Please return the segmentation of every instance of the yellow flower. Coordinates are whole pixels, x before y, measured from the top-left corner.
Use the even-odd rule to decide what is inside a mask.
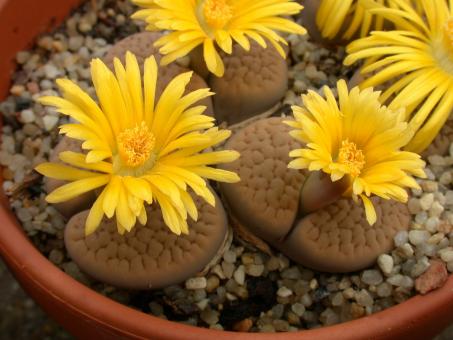
[[[361,37],[367,36],[370,30],[382,30],[385,21],[380,17],[376,17],[368,11],[364,5],[362,0],[319,0],[320,2],[319,8],[316,17],[316,23],[324,38],[333,39],[340,33],[342,38],[348,40],[353,38],[358,32]],[[342,30],[347,19],[350,19],[347,29],[343,32]],[[389,0],[375,0],[383,5]]]
[[[291,151],[290,156],[295,158],[288,166],[294,169],[307,169],[311,171],[321,170],[330,175],[332,181],[337,181],[348,175],[350,185],[345,194],[350,195],[355,199],[361,198],[365,207],[368,222],[373,225],[376,220],[376,213],[369,197],[373,194],[386,199],[394,199],[406,203],[408,196],[405,187],[420,188],[412,176],[425,177],[423,169],[424,163],[418,154],[401,150],[412,137],[405,122],[403,109],[395,111],[381,105],[379,101],[380,92],[373,92],[372,87],[360,91],[357,86],[348,93],[346,82],[342,80],[337,83],[339,102],[339,106],[330,88],[324,87],[325,99],[318,94],[312,91],[302,97],[304,107],[293,106],[295,121],[286,121],[288,125],[296,129],[289,132],[294,138],[302,142],[306,147]]]
[[[215,164],[229,162],[238,158],[239,154],[234,151],[219,151],[201,152],[227,139],[231,132],[214,127],[214,118],[202,114],[206,107],[194,106],[196,102],[211,95],[210,89],[201,89],[184,95],[185,88],[190,80],[192,72],[179,75],[170,82],[158,100],[155,97],[158,68],[153,56],[145,60],[143,82],[135,55],[127,52],[125,68],[118,59],[114,59],[115,75],[98,58],[91,62],[91,74],[100,106],[75,84],[68,79],[58,79],[57,83],[64,97],[40,97],[39,102],[56,107],[59,112],[79,122],[60,126],[60,133],[83,141],[82,149],[88,150],[87,154],[67,151],[60,153],[60,159],[69,165],[50,163],[40,164],[35,170],[46,176],[72,182],[58,188],[47,196],[47,201],[51,203],[63,202],[91,190],[104,187],[91,209],[86,222],[86,235],[94,232],[99,225],[104,215],[111,219],[115,214],[119,233],[130,231],[138,221],[145,225],[147,218],[145,205],[155,202],[160,205],[165,223],[175,234],[188,233],[187,216],[197,220],[197,208],[187,190],[190,188],[212,205],[216,204],[214,197],[208,188],[205,179],[210,179],[227,182],[235,182],[240,180],[235,173],[210,167]]]
[[[453,108],[453,2],[445,0],[428,0],[418,1],[418,8],[408,4],[403,0],[388,0],[392,8],[385,8],[374,2],[373,13],[393,22],[397,30],[384,32],[378,31],[372,32],[371,36],[355,41],[349,45],[347,50],[349,55],[345,60],[345,64],[349,65],[361,59],[365,59],[365,65],[361,72],[370,76],[361,84],[362,88],[384,84],[388,82],[392,82],[382,95],[381,101],[388,104],[389,108],[394,109],[401,107],[407,107],[406,117],[412,130],[415,134],[413,139],[405,149],[416,152],[421,152],[429,145],[438,133],[448,118]]]
[[[264,48],[267,46],[266,39],[275,46],[284,59],[286,55],[280,44],[288,45],[286,41],[274,31],[290,33],[305,34],[305,29],[292,21],[280,17],[299,13],[303,7],[292,0],[131,0],[136,4],[143,8],[134,14],[132,18],[145,20],[148,24],[147,29],[153,31],[169,30],[171,33],[159,39],[156,44],[164,56],[160,62],[165,65],[187,54],[197,46],[203,45],[204,58],[209,71],[220,77],[224,75],[224,65],[216,49],[214,43],[226,53],[231,55],[233,40],[248,51],[250,47],[249,37]]]

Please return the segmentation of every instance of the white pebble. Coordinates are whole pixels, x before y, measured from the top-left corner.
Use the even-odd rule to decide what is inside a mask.
[[[426,193],[428,194],[424,194],[419,200],[421,209],[426,211],[430,209],[434,201],[434,194],[432,193]]]
[[[435,201],[432,205],[430,211],[430,216],[434,217],[438,217],[443,213],[444,209],[444,207],[439,203],[441,202]]]
[[[441,258],[444,262],[449,262],[453,261],[453,249],[450,247],[443,249],[438,252]]]
[[[251,265],[247,265],[245,268],[246,273],[251,276],[258,277],[262,275],[264,271],[264,265],[263,265],[249,264]]]
[[[414,284],[413,279],[408,276],[397,274],[387,279],[387,282],[395,286],[406,288],[412,288]]]
[[[408,232],[406,231],[399,231],[394,237],[394,242],[396,247],[398,247],[408,242]]]
[[[447,171],[448,172],[445,172],[440,176],[439,181],[441,184],[448,185],[452,182],[452,176],[451,172]]]
[[[226,262],[234,264],[236,261],[236,254],[235,252],[231,250],[227,250],[224,254],[223,257]]]
[[[233,276],[236,282],[240,285],[244,285],[245,281],[245,269],[243,265],[240,265],[234,273]]]
[[[207,284],[207,281],[205,277],[197,277],[195,278],[191,278],[186,281],[185,284],[186,289],[191,290],[202,289],[206,288]]]
[[[45,127],[46,131],[51,131],[57,124],[59,120],[59,117],[47,115],[43,117],[44,129]]]
[[[55,65],[51,64],[46,64],[44,67],[44,72],[46,77],[52,79],[54,79],[61,75],[61,72]]]
[[[358,304],[364,307],[371,306],[373,305],[374,301],[372,297],[367,290],[363,289],[361,290],[355,294],[355,298]]]
[[[445,193],[446,205],[453,205],[453,192],[452,190],[449,190]]]
[[[377,262],[379,266],[383,273],[387,275],[391,274],[391,273],[393,269],[394,262],[393,257],[387,254],[383,254],[378,257]]]
[[[429,232],[425,230],[411,230],[409,233],[409,240],[412,244],[416,246],[426,242],[429,238],[431,236]]]
[[[283,286],[279,288],[277,292],[277,296],[284,298],[291,296],[294,293],[291,290],[284,286]]]
[[[412,247],[409,243],[406,243],[399,247],[398,248],[399,254],[407,258],[411,257],[414,255],[414,251]]]
[[[428,161],[433,165],[438,166],[445,166],[446,164],[445,160],[442,156],[438,155],[432,155],[428,157]]]
[[[35,121],[35,115],[33,111],[29,109],[28,109],[21,111],[20,117],[22,122],[25,123],[31,123]]]
[[[362,273],[361,278],[362,282],[363,282],[368,285],[373,285],[375,286],[383,282],[383,278],[381,274],[378,270],[366,270]]]

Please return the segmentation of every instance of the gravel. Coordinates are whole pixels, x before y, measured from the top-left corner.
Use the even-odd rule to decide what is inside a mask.
[[[432,259],[439,258],[449,272],[453,272],[453,189],[452,185],[453,143],[447,156],[429,156],[426,180],[418,180],[422,190],[413,190],[408,205],[413,221],[411,231],[400,231],[394,238],[395,249],[379,256],[375,266],[351,275],[335,275],[315,272],[294,263],[281,254],[268,255],[253,249],[236,240],[224,254],[220,262],[203,276],[191,278],[182,284],[151,292],[124,291],[95,281],[82,273],[65,251],[63,239],[64,220],[53,207],[46,205],[41,179],[33,177],[31,170],[34,166],[48,159],[49,153],[59,140],[58,126],[68,122],[67,118],[59,115],[35,102],[39,96],[57,94],[54,78],[62,76],[71,78],[93,96],[94,90],[89,79],[89,61],[94,57],[102,57],[115,41],[142,29],[128,19],[134,9],[129,1],[99,0],[96,13],[88,3],[75,11],[62,28],[40,38],[34,49],[17,53],[18,70],[13,77],[9,96],[0,106],[4,119],[0,157],[0,162],[3,166],[3,188],[10,197],[11,206],[29,237],[48,259],[67,273],[105,296],[156,316],[184,323],[217,329],[229,329],[256,332],[293,331],[299,329],[316,328],[354,319],[379,311],[406,300],[417,293],[414,282],[428,273]],[[312,43],[305,37],[289,35],[290,55],[289,88],[280,108],[284,111],[289,105],[300,104],[300,93],[310,89],[318,91],[325,85],[334,87],[339,78],[348,78],[355,71],[342,66],[343,48],[328,50]]]

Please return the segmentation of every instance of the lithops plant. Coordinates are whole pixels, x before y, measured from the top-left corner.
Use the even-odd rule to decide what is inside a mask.
[[[416,153],[399,151],[412,137],[404,118],[404,111],[391,111],[378,102],[379,93],[369,89],[360,92],[357,87],[349,91],[344,81],[339,81],[338,86],[339,106],[330,88],[324,88],[325,98],[312,91],[302,97],[304,107],[293,107],[295,119],[284,121],[280,118],[273,118],[252,123],[230,139],[226,145],[239,149],[243,156],[240,160],[223,165],[224,169],[233,170],[246,180],[234,185],[222,184],[221,188],[233,215],[251,231],[299,263],[324,271],[345,272],[361,269],[373,263],[379,254],[390,249],[393,237],[397,231],[410,228],[410,215],[406,206],[395,201],[406,202],[408,198],[405,188],[419,188],[412,175],[424,177],[424,163]],[[294,140],[285,135],[284,123],[294,128],[290,133]],[[296,158],[289,162],[288,169],[282,166],[288,159],[287,149],[292,149],[288,156]],[[356,205],[352,200],[341,196],[362,200],[363,205]],[[369,198],[373,194],[382,198]]]
[[[149,56],[153,55],[158,63],[161,60],[162,56],[154,45],[155,42],[162,37],[162,34],[157,32],[141,32],[129,36],[115,43],[108,51],[103,60],[106,65],[114,72],[114,59],[117,58],[123,63],[125,62],[125,56],[128,51],[135,55],[141,70],[143,71],[144,62]],[[191,71],[175,62],[165,67],[159,67],[158,72],[159,72],[156,90],[156,95],[159,97],[170,81],[180,74]],[[194,73],[186,88],[186,93],[192,92],[199,89],[207,88],[208,86],[204,80],[198,74]],[[213,109],[213,105],[211,97],[201,99],[199,104],[207,106],[204,114],[210,116],[214,116]]]
[[[65,244],[69,254],[84,272],[100,281],[119,287],[144,290],[161,288],[179,283],[203,270],[217,254],[223,250],[222,245],[228,240],[229,232],[226,214],[217,195],[213,192],[216,199],[215,208],[198,197],[193,198],[199,212],[198,221],[189,221],[189,233],[178,236],[169,230],[164,221],[159,207],[152,205],[147,208],[148,220],[144,226],[138,226],[129,233],[122,235],[118,234],[115,221],[104,219],[96,232],[86,237],[85,232],[85,223],[90,211],[84,211],[72,217],[68,223],[65,232]]]
[[[222,166],[225,170],[237,172],[241,178],[241,182],[232,185],[226,184],[220,184],[221,191],[234,218],[254,234],[272,244],[284,238],[291,228],[297,215],[300,192],[305,176],[304,172],[286,168],[290,160],[289,151],[301,145],[289,135],[290,128],[283,123],[283,118],[272,117],[256,121],[234,134],[226,144],[226,148],[233,148],[242,154],[238,160]]]
[[[179,234],[201,237],[195,243],[181,242],[193,248],[183,254],[199,253],[198,247],[205,242],[213,245],[207,247],[205,256],[197,256],[204,265],[221,245],[225,235],[226,225],[222,207],[207,183],[207,179],[230,182],[236,182],[240,179],[235,173],[215,168],[211,165],[232,162],[240,156],[236,151],[226,150],[201,152],[213,147],[227,139],[231,132],[214,127],[213,118],[202,114],[206,107],[197,105],[198,101],[212,95],[208,88],[184,94],[193,72],[180,74],[170,81],[160,97],[156,96],[158,66],[153,56],[144,60],[144,75],[142,79],[136,57],[128,51],[125,66],[118,59],[114,59],[115,74],[98,58],[91,63],[92,78],[100,106],[72,81],[64,79],[56,80],[64,98],[54,96],[38,98],[42,104],[56,107],[57,111],[67,115],[78,122],[60,126],[60,132],[71,138],[81,140],[83,152],[62,152],[59,157],[67,164],[55,163],[44,163],[37,166],[36,170],[49,178],[70,181],[47,195],[46,200],[51,203],[60,203],[97,189],[97,197],[90,210],[76,218],[84,221],[83,233],[89,243],[101,237],[102,231],[97,231],[101,225],[109,230],[113,224],[119,234],[124,235],[141,226],[166,226],[170,231],[153,233],[147,240],[151,248],[154,241],[171,246],[170,254],[179,259],[181,247],[174,245]],[[205,212],[197,231],[190,235],[188,217],[196,222],[200,216],[200,208]],[[189,188],[208,204],[218,208],[208,211],[189,194]],[[135,246],[142,241],[137,231],[127,237],[127,244]],[[204,233],[204,224],[217,220],[219,231]],[[133,252],[132,247],[126,250],[110,253],[118,257],[119,262]],[[80,260],[82,267],[90,268],[79,253],[75,252],[74,260]],[[81,239],[66,239],[67,245]],[[103,217],[114,218],[113,223],[107,222]],[[166,250],[163,258],[158,261],[164,261],[168,254]],[[73,219],[68,228],[75,228]],[[161,219],[156,219],[156,211],[160,213]],[[208,216],[217,214],[216,220]],[[177,279],[186,279],[179,275]],[[157,265],[156,270],[163,268]]]
[[[169,30],[170,32],[155,43],[163,57],[160,62],[165,65],[192,52],[192,68],[199,74],[204,76],[217,95],[215,99],[215,109],[219,119],[232,124],[265,111],[277,103],[283,96],[287,86],[287,78],[286,51],[284,47],[288,43],[277,32],[305,34],[305,29],[291,20],[283,17],[299,13],[303,7],[294,1],[290,0],[271,2],[265,0],[249,1],[217,0],[189,1],[175,3],[171,0],[157,1],[132,1],[143,8],[132,17],[146,21],[148,30],[154,31]],[[215,79],[224,75],[226,79]]]

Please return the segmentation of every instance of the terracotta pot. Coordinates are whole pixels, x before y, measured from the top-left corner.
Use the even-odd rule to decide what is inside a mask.
[[[142,338],[155,339],[287,339],[428,339],[453,321],[453,276],[443,288],[424,296],[417,296],[406,302],[382,312],[354,321],[327,328],[284,334],[255,334],[222,332],[187,326],[153,317],[124,306],[100,295],[74,280],[49,262],[30,242],[23,232],[3,197],[0,209],[0,252],[9,267],[23,287],[42,307],[51,316],[75,336],[86,339],[109,339],[113,338],[136,339]],[[78,0],[0,0],[0,100],[6,96],[9,85],[9,78],[14,69],[12,61],[16,52],[28,46],[34,36],[60,22]]]

